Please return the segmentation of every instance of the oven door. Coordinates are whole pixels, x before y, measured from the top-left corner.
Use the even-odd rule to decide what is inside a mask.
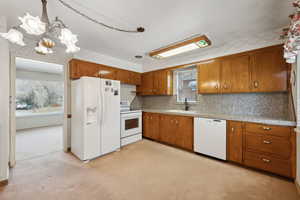
[[[142,117],[141,113],[131,113],[127,114],[122,114],[121,117],[121,138],[127,137],[133,135],[138,134],[142,132]]]

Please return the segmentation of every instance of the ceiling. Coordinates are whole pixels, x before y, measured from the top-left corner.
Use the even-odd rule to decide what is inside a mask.
[[[79,47],[133,62],[144,64],[148,62],[157,62],[147,56],[139,61],[133,57],[136,55],[145,55],[150,51],[184,39],[192,36],[196,34],[206,34],[212,41],[212,48],[224,43],[254,34],[261,33],[265,31],[278,29],[289,24],[289,16],[293,11],[291,4],[293,0],[244,0],[240,1],[234,0],[191,0],[187,1],[177,0],[132,0],[128,1],[120,0],[64,0],[67,2],[92,17],[106,23],[127,29],[134,29],[139,26],[145,27],[145,33],[140,33],[136,34],[119,32],[107,29],[84,19],[61,5],[57,0],[48,0],[48,10],[49,16],[52,20],[56,16],[60,17],[74,33],[79,34]],[[24,1],[16,0],[0,1],[0,13],[8,17],[8,24],[11,26],[17,24],[17,16],[22,16],[25,12],[29,12],[34,15],[41,15],[41,5],[40,0],[28,0]],[[194,52],[196,54],[206,49],[201,49]]]
[[[31,71],[38,72],[44,72],[49,73],[62,74],[63,72],[63,66],[58,64],[49,63],[32,60],[29,59],[19,58],[17,56],[16,61],[16,69],[19,70]]]

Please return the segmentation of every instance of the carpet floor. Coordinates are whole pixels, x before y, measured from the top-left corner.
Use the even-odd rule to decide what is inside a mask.
[[[143,140],[137,143],[125,147],[118,151],[86,163],[81,162],[71,154],[60,152],[51,153],[45,156],[18,162],[16,167],[11,171],[10,185],[0,188],[0,200],[104,200],[225,200],[299,200],[294,183],[285,179],[217,160],[184,151],[147,140]]]

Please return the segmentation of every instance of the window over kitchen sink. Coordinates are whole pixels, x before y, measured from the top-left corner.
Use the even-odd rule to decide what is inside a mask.
[[[177,85],[175,85],[177,97],[177,102],[179,103],[183,103],[186,98],[188,102],[196,102],[197,98],[197,71],[196,66],[193,66],[182,69],[181,69],[174,71],[175,79],[176,79],[175,84]]]

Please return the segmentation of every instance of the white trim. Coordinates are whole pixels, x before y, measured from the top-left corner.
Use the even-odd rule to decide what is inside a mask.
[[[9,163],[10,167],[15,167],[16,163],[16,119],[15,114],[16,116],[15,110],[16,106],[15,102],[16,96],[15,92],[16,90],[15,86],[16,74],[16,67],[15,60],[16,58],[14,54],[12,53],[10,53],[10,121],[10,145],[9,150],[10,148],[9,157]]]
[[[63,129],[63,149],[66,153],[67,152],[70,146],[70,124],[70,119],[69,121],[68,116],[69,106],[71,105],[69,92],[70,88],[69,71],[69,64],[67,64],[63,67],[64,79],[64,110]]]

